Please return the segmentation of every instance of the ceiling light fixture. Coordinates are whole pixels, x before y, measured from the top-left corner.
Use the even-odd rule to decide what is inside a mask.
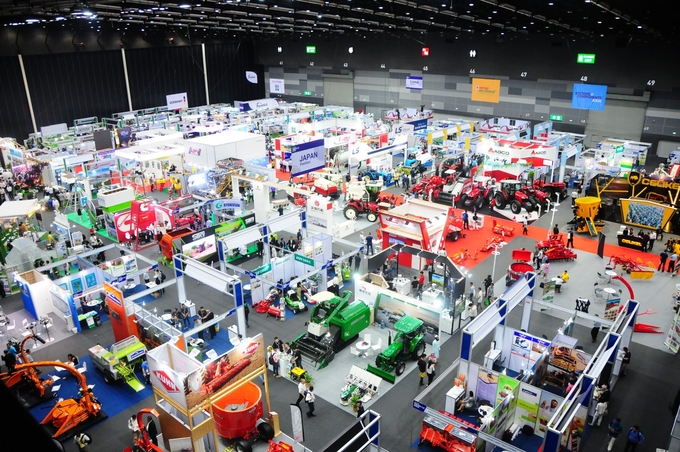
[[[191,4],[185,3],[181,3],[183,4],[179,4],[178,7],[182,9],[187,9],[191,8]]]

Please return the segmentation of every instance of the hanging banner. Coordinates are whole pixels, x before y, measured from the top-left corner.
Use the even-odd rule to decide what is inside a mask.
[[[604,110],[607,92],[607,85],[578,84],[574,84],[572,96],[572,108],[594,110]]]
[[[134,231],[144,230],[154,223],[155,219],[155,210],[152,208],[150,200],[133,200],[131,204],[130,217],[133,232]]]
[[[270,93],[275,94],[285,94],[285,80],[283,79],[271,79],[271,77],[269,81],[270,89]]]
[[[423,80],[422,76],[407,76],[406,79],[406,88],[409,89],[418,90],[422,90],[423,88]]]
[[[500,80],[490,79],[472,78],[472,89],[471,100],[483,102],[498,103],[500,102]]]
[[[290,158],[291,166],[291,177],[296,177],[325,167],[325,155],[324,138],[321,139],[295,145],[290,148],[291,152]]]
[[[215,200],[212,207],[213,211],[230,210],[242,210],[242,199],[230,199],[224,198],[226,199],[219,199]]]
[[[677,354],[680,347],[680,316],[677,312],[673,318],[672,324],[666,339],[664,343],[672,352]]]
[[[477,400],[485,400],[492,404],[495,403],[498,384],[498,375],[497,373],[485,368],[480,368],[478,372],[477,391]]]
[[[298,442],[304,442],[304,433],[300,407],[292,403],[290,406],[291,413],[291,417],[293,433],[293,439]]]

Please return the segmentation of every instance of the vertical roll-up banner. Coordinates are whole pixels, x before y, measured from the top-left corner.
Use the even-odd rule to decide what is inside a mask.
[[[302,415],[300,407],[294,404],[290,405],[292,425],[293,435],[293,439],[298,442],[304,442],[304,432]]]

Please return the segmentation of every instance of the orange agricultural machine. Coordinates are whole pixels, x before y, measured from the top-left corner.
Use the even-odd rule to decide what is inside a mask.
[[[46,380],[39,377],[38,371],[34,368],[20,368],[19,365],[13,373],[0,373],[0,381],[5,384],[6,387],[10,388],[15,386],[22,382],[26,382],[33,385],[41,398],[45,395],[46,389],[53,384],[53,380],[50,379]],[[29,360],[25,352],[24,346],[27,340],[34,339],[44,344],[46,342],[41,338],[33,334],[29,334],[23,339],[20,345],[20,352],[23,362],[28,362]]]

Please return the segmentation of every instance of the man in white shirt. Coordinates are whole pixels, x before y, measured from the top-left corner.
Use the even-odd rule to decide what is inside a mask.
[[[298,385],[298,393],[299,393],[297,401],[296,400],[295,405],[299,407],[300,402],[304,400],[307,392],[306,380],[303,377]]]

